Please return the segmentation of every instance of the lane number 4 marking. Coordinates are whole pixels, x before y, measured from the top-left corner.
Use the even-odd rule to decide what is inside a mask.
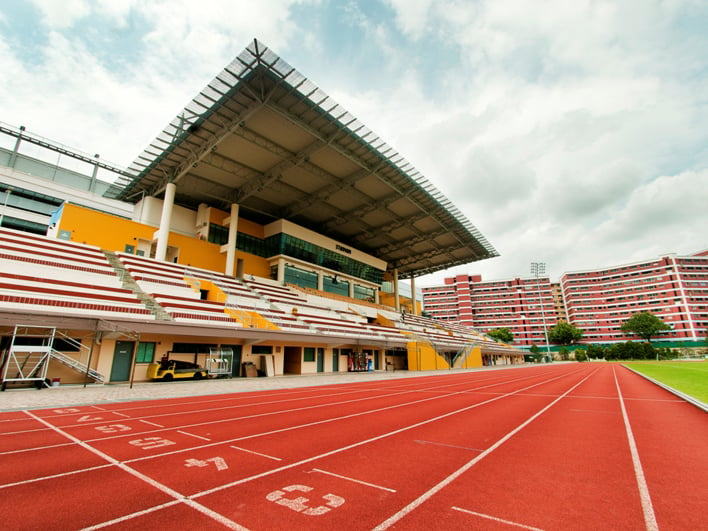
[[[339,507],[345,503],[345,499],[339,496],[330,493],[321,497],[326,500],[326,504],[315,507],[310,507],[306,504],[310,499],[303,496],[298,496],[294,498],[288,498],[284,497],[286,493],[295,492],[302,492],[306,493],[315,489],[305,485],[296,485],[285,486],[280,490],[273,491],[266,496],[266,499],[280,505],[282,505],[300,513],[311,516],[317,516],[322,515],[330,511],[331,509]]]
[[[187,467],[207,467],[211,462],[215,465],[218,471],[220,471],[228,469],[228,466],[225,460],[221,457],[215,457],[204,460],[200,460],[195,458],[191,458],[186,460],[184,466]]]

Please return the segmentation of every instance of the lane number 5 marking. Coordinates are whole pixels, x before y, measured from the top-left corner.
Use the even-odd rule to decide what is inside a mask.
[[[297,484],[284,487],[280,490],[273,491],[266,496],[266,499],[275,503],[289,508],[297,512],[311,516],[317,516],[322,515],[328,512],[333,508],[339,507],[345,503],[345,499],[339,496],[330,493],[321,497],[326,500],[326,504],[315,507],[310,507],[306,504],[310,499],[303,496],[298,496],[292,499],[284,497],[286,493],[295,492],[301,492],[306,493],[312,491],[313,487]]]

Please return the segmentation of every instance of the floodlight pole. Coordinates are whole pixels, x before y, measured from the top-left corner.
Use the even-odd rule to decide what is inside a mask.
[[[546,264],[542,262],[531,262],[531,272],[536,279],[539,299],[539,303],[541,307],[541,311],[543,326],[543,328],[546,345],[547,354],[549,362],[552,361],[546,323],[545,314],[540,287],[539,276],[545,274]]]

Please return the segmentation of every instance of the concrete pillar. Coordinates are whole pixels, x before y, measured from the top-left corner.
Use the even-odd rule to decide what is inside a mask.
[[[226,253],[226,259],[225,274],[228,276],[233,276],[235,267],[237,234],[238,230],[238,224],[239,204],[232,204],[230,212],[228,237]]]
[[[156,259],[164,261],[166,257],[166,254],[170,229],[171,217],[176,189],[176,185],[173,183],[167,183],[165,190],[165,194],[159,228],[157,232],[157,243],[155,257]]]
[[[401,307],[400,309],[399,290],[398,270],[396,267],[393,271],[393,288],[394,294],[395,310],[400,313]]]
[[[412,275],[410,280],[411,284],[411,291],[412,311],[413,315],[418,315],[416,302],[415,283],[415,277]]]
[[[279,260],[278,258],[277,271],[277,281],[284,285],[285,283],[285,260],[281,258]]]

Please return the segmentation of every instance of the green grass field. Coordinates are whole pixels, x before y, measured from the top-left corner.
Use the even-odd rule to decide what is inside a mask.
[[[629,367],[635,370],[699,400],[708,404],[708,361],[668,361],[666,362],[638,362],[624,363]]]

